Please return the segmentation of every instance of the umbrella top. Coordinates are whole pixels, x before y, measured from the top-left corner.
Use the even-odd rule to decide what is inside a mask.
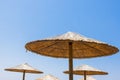
[[[87,75],[104,75],[108,74],[108,73],[98,69],[92,67],[85,64],[80,66],[79,66],[73,69],[73,74],[81,75],[85,75],[84,74],[85,71]],[[67,71],[64,71],[64,73],[68,73],[67,74],[71,72]]]
[[[85,64],[82,65],[75,68],[74,69],[75,71],[79,70],[83,71],[81,70],[88,71],[102,71],[98,69],[97,69]]]
[[[60,80],[58,78],[50,74],[46,75],[40,78],[36,79],[37,80]]]
[[[91,76],[86,76],[86,80],[97,80]],[[80,80],[84,80],[84,78],[80,78],[82,79],[78,79]]]
[[[72,43],[73,58],[88,58],[97,57],[106,56],[114,54],[119,51],[116,47],[110,45],[100,41],[94,39],[88,38],[79,34],[72,32],[69,32],[65,33],[65,34],[53,37],[40,40],[32,41],[33,42],[28,42],[25,46],[26,49],[32,52],[36,52],[35,53],[47,56],[59,58],[69,58],[69,43]]]
[[[23,64],[21,64],[14,67],[4,69],[7,71],[20,72],[33,73],[44,73],[34,68],[26,63]]]
[[[67,32],[67,33],[53,37],[47,38],[42,40],[66,40],[79,41],[83,41],[92,42],[103,43],[105,43],[91,38],[88,38],[82,35],[78,34],[74,32]]]

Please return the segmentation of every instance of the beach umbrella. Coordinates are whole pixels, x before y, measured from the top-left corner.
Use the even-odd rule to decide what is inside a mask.
[[[89,80],[97,80],[91,76],[86,76],[86,79]],[[80,80],[84,80],[84,78],[80,78],[82,79],[78,79]]]
[[[37,74],[44,73],[34,68],[26,63],[23,64],[19,65],[18,65],[14,67],[4,69],[7,71],[20,72],[24,73],[23,74],[23,80],[25,80],[25,73],[33,73]]]
[[[48,38],[34,41],[28,42],[25,46],[26,49],[30,51],[41,55],[53,57],[58,58],[69,58],[69,69],[70,73],[69,76],[69,80],[73,80],[73,72],[72,74],[73,68],[73,58],[81,58],[79,59],[87,58],[98,57],[102,56],[106,56],[114,54],[119,51],[116,47],[113,46],[100,41],[94,39],[88,38],[79,34],[72,32],[67,32],[67,33],[53,37]]]
[[[58,78],[50,74],[46,75],[40,78],[36,79],[37,80],[60,80]]]
[[[79,66],[74,69],[73,70],[73,74],[80,75],[84,75],[84,80],[88,80],[86,78],[87,75],[107,75],[108,73],[98,69],[92,67],[87,65],[83,65]],[[70,74],[70,71],[63,71],[65,72],[63,73]]]

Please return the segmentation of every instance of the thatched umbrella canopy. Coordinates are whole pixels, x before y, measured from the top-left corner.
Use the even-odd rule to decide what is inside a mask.
[[[73,74],[80,75],[84,75],[84,80],[86,80],[86,75],[107,75],[108,73],[98,69],[92,67],[87,65],[82,65],[80,66],[79,66],[74,69],[73,70]],[[64,73],[69,74],[70,74],[70,71],[64,71]]]
[[[58,78],[50,74],[48,75],[46,75],[40,78],[35,79],[37,80],[60,80]]]
[[[14,67],[4,69],[7,71],[20,72],[24,73],[23,74],[23,80],[25,80],[25,73],[31,73],[38,74],[43,73],[43,72],[36,69],[26,63],[24,64],[18,65]]]
[[[73,58],[79,58],[81,59],[86,58],[90,58],[97,57],[106,56],[114,54],[119,51],[116,47],[113,46],[108,44],[94,39],[88,38],[84,36],[80,35],[76,33],[70,32],[69,32],[65,33],[65,34],[53,37],[40,40],[32,41],[33,42],[28,42],[25,46],[26,49],[30,51],[41,55],[53,57],[58,58],[69,58],[69,72],[70,70],[69,79],[72,80],[73,80],[73,72],[72,74],[73,68]]]

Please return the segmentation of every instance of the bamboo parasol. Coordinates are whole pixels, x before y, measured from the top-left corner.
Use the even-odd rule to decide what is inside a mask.
[[[18,65],[14,67],[4,69],[7,71],[20,72],[24,73],[23,74],[23,80],[25,80],[25,73],[36,73],[37,74],[44,73],[34,68],[26,63],[24,64]]]
[[[116,47],[113,46],[100,41],[94,39],[88,38],[79,34],[72,32],[67,32],[67,33],[53,37],[40,40],[32,41],[33,42],[28,42],[25,46],[26,49],[32,52],[42,55],[51,57],[60,58],[69,58],[69,69],[70,73],[69,76],[69,80],[73,80],[73,72],[72,74],[73,68],[73,58],[78,58],[82,59],[85,58],[91,58],[95,57],[106,56],[114,54],[119,51]]]

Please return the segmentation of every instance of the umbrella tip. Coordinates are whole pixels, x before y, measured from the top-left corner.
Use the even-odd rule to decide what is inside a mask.
[[[74,33],[76,32],[68,31],[67,33],[69,34]]]

